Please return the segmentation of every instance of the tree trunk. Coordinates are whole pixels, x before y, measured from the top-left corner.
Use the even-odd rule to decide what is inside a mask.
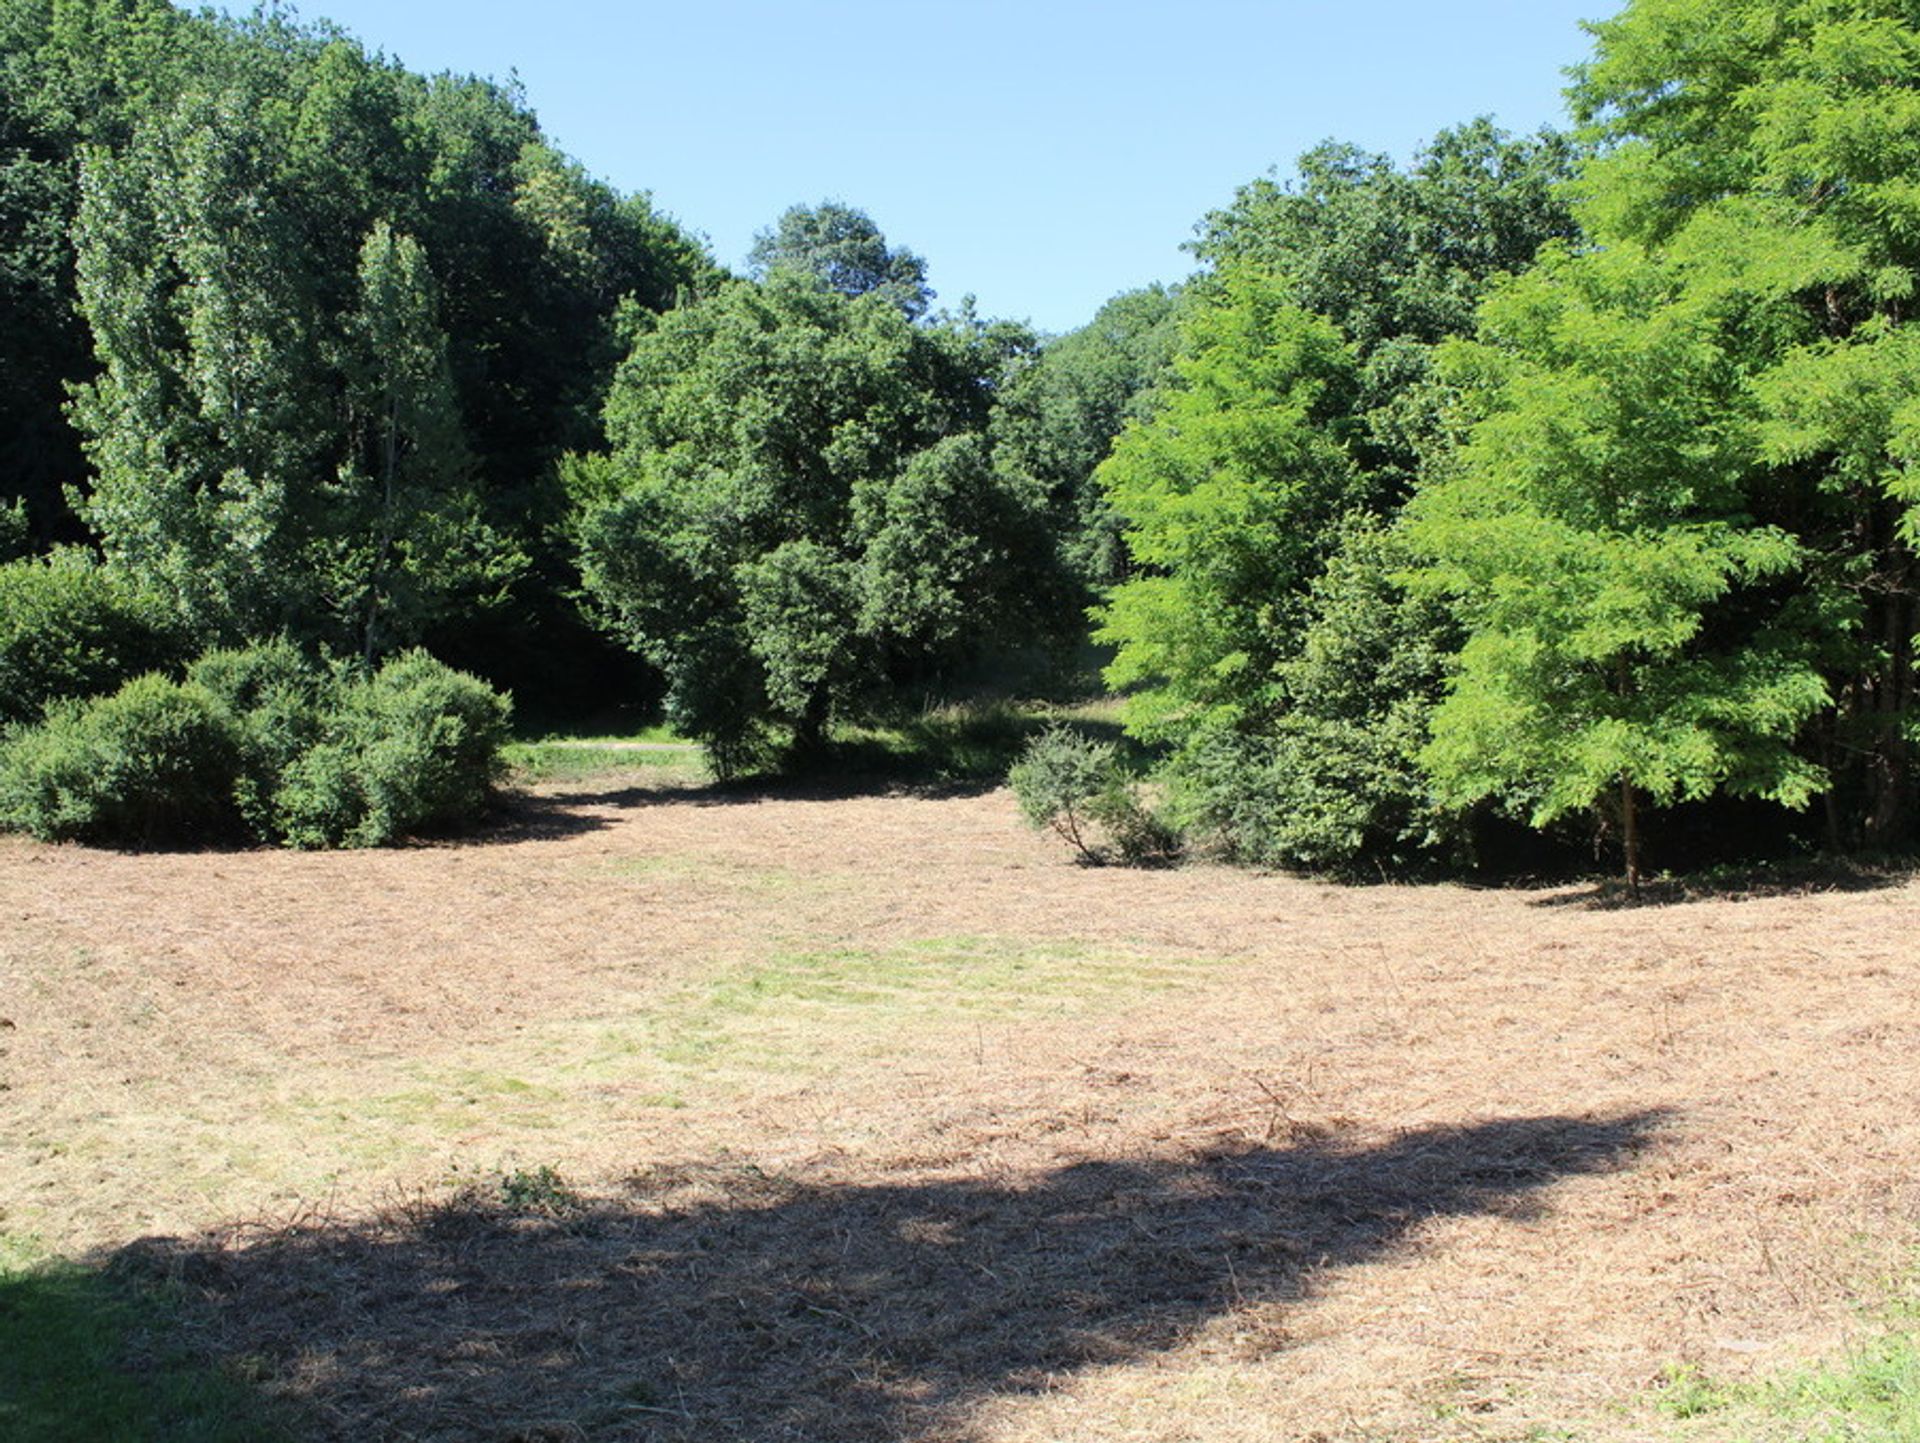
[[[1908,729],[1915,702],[1914,640],[1920,617],[1916,612],[1916,590],[1920,590],[1915,557],[1898,535],[1898,514],[1882,500],[1875,515],[1879,559],[1876,595],[1869,599],[1870,630],[1885,659],[1881,672],[1872,679],[1869,748],[1865,769],[1865,812],[1862,822],[1863,841],[1870,850],[1886,851],[1904,844],[1911,814],[1913,761]]]
[[[1621,806],[1623,846],[1625,855],[1625,877],[1629,893],[1638,897],[1641,877],[1641,850],[1637,808],[1636,789],[1624,773],[1621,779]]]

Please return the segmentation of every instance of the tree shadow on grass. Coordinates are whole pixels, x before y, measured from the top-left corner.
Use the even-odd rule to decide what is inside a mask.
[[[1476,1213],[1534,1217],[1555,1181],[1625,1166],[1663,1118],[1651,1110],[1603,1120],[1537,1116],[1415,1131],[1371,1147],[1320,1137],[1280,1147],[1072,1165],[1031,1177],[834,1185],[768,1175],[744,1165],[642,1172],[616,1197],[581,1201],[552,1173],[517,1174],[448,1201],[397,1208],[377,1219],[199,1240],[149,1240],[124,1248],[105,1265],[186,1285],[218,1350],[313,1415],[318,1437],[440,1439],[832,1440],[913,1443],[968,1439],[973,1410],[993,1397],[1039,1392],[1076,1370],[1122,1363],[1176,1347],[1221,1314],[1307,1297],[1329,1273],[1412,1245],[1409,1232],[1429,1218]]]
[[[1688,876],[1664,877],[1642,882],[1636,892],[1616,878],[1537,898],[1530,905],[1545,908],[1577,908],[1602,911],[1675,906],[1714,901],[1743,901],[1834,893],[1864,893],[1902,887],[1920,875],[1920,864],[1877,865],[1845,859],[1821,859],[1799,862],[1716,868]]]
[[[771,801],[831,802],[885,796],[943,799],[979,796],[998,788],[1000,781],[903,781],[895,777],[851,773],[847,775],[805,775],[788,778],[698,782],[654,786],[626,784],[616,786],[507,791],[496,804],[494,822],[485,830],[457,840],[467,845],[488,845],[533,840],[556,840],[606,829],[617,823],[608,813],[661,808],[719,808],[756,805]]]

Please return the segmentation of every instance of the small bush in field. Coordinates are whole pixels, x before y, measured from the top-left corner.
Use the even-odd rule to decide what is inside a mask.
[[[133,679],[109,697],[55,703],[38,726],[15,729],[0,746],[0,824],[45,840],[77,840],[139,846],[195,840],[234,834],[240,823],[233,787],[238,751],[231,718],[206,689],[151,674]]]
[[[1168,861],[1179,852],[1179,840],[1142,799],[1137,782],[1122,768],[1113,744],[1096,742],[1070,727],[1055,725],[1031,741],[1008,775],[1025,820],[1037,829],[1050,829],[1067,841],[1085,862],[1097,864],[1113,859],[1132,864]]]
[[[319,742],[332,677],[288,640],[281,639],[239,648],[206,652],[189,667],[188,679],[211,694],[232,719],[237,751],[235,800],[251,834],[262,840],[279,840],[275,822],[274,797],[288,768]]]
[[[177,662],[180,643],[163,606],[111,579],[103,570],[72,553],[50,558],[22,560],[0,565],[0,725],[38,720],[47,702],[109,693],[134,676]]]
[[[344,680],[323,720],[318,741],[292,761],[281,776],[273,801],[275,829],[291,846],[380,846],[413,832],[471,822],[480,816],[503,770],[501,750],[507,740],[510,702],[484,683],[417,651],[398,656],[372,675]]]

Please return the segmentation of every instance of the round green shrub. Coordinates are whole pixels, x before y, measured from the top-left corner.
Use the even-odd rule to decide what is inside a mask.
[[[136,846],[207,842],[231,837],[240,827],[233,786],[238,750],[230,716],[204,688],[150,674],[132,679],[109,697],[54,703],[39,726],[14,728],[0,743],[0,824],[45,840],[74,840]]]
[[[18,560],[0,566],[0,726],[36,720],[50,701],[109,693],[133,676],[178,662],[181,638],[163,604],[114,580],[109,573],[74,552],[43,559]]]
[[[510,700],[474,677],[446,666],[420,650],[394,657],[375,674],[344,679],[322,724],[320,739],[286,767],[274,798],[276,831],[291,846],[380,846],[410,834],[469,823],[480,818],[504,769],[502,750],[508,736]]]
[[[334,677],[284,637],[239,648],[214,650],[201,656],[188,668],[188,681],[204,688],[230,715],[236,740],[238,769],[234,784],[236,803],[251,832],[262,840],[276,840],[275,795],[287,771],[322,739],[325,709],[335,684]]]

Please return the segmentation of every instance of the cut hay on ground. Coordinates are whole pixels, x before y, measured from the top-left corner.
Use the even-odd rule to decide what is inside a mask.
[[[1218,869],[1090,871],[1019,827],[1006,794],[936,798],[721,795],[653,783],[548,787],[485,843],[380,853],[129,855],[0,843],[0,1230],[182,1280],[210,1347],[311,1408],[331,1437],[979,1440],[1521,1439],[1545,1423],[1599,1439],[1648,1437],[1644,1390],[1675,1362],[1739,1373],[1828,1348],[1854,1323],[1853,1305],[1920,1240],[1920,962],[1913,883],[1614,909],[1580,889],[1344,888]]]

